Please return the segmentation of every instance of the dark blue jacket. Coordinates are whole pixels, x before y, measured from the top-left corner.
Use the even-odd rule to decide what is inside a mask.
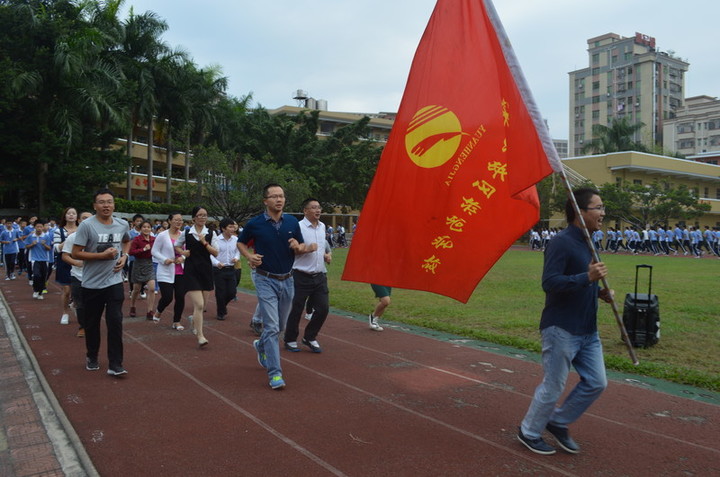
[[[582,230],[571,224],[550,241],[545,252],[542,280],[542,287],[546,294],[546,302],[541,316],[540,329],[557,326],[574,335],[585,335],[597,331],[598,292],[599,288],[598,282],[589,282],[588,267],[592,259],[592,255],[584,239]]]

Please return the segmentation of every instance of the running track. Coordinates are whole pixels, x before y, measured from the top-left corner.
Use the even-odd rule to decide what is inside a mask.
[[[339,314],[330,316],[319,338],[324,354],[282,352],[286,390],[270,391],[265,370],[258,365],[248,324],[256,300],[252,294],[239,294],[239,302],[231,303],[228,321],[215,321],[212,297],[206,317],[206,336],[211,344],[201,351],[191,333],[170,330],[167,314],[159,326],[140,318],[125,319],[125,366],[130,373],[122,379],[107,377],[104,336],[100,360],[101,372],[84,370],[84,342],[75,336],[76,325],[59,325],[59,294],[54,286],[45,301],[33,300],[25,280],[15,280],[0,288],[52,391],[92,464],[100,475],[205,476],[213,475],[376,476],[445,476],[507,475],[628,476],[720,475],[720,398],[714,393],[685,389],[685,397],[657,391],[642,380],[612,380],[606,393],[571,430],[583,449],[580,455],[536,456],[516,441],[516,429],[542,373],[534,355],[524,352],[504,353],[477,342],[412,330],[400,325],[385,325],[384,333],[371,332],[361,317]],[[139,303],[138,314],[144,316],[145,304]]]

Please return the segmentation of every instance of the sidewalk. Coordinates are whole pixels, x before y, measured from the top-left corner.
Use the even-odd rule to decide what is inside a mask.
[[[270,391],[265,372],[258,365],[248,324],[255,305],[254,295],[240,293],[225,322],[214,320],[214,302],[209,303],[205,328],[210,344],[201,350],[190,333],[171,330],[167,314],[158,326],[141,318],[126,318],[124,328],[127,376],[119,379],[106,376],[105,337],[101,349],[99,373],[84,370],[84,343],[75,336],[76,325],[59,325],[59,294],[52,283],[46,301],[33,300],[24,280],[0,283],[3,332],[0,338],[2,388],[0,392],[0,476],[60,475],[246,476],[259,475],[435,476],[506,475],[720,475],[720,394],[633,376],[612,375],[609,389],[572,430],[583,449],[580,455],[536,456],[515,440],[516,429],[542,372],[534,354],[387,322],[383,333],[370,332],[364,319],[334,309],[319,338],[323,354],[282,352],[284,375],[289,386],[283,391]]]
[[[0,297],[0,402],[0,475],[8,477],[47,476],[92,476],[97,474],[90,460],[44,378],[33,355],[27,352],[30,348],[24,336],[18,333],[15,320],[3,294],[13,292],[4,288]]]

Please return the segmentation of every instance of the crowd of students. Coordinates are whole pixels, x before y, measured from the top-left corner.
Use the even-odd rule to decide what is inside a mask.
[[[705,253],[720,258],[720,227],[699,227],[676,224],[674,228],[648,225],[644,229],[630,226],[622,230],[609,227],[606,231],[598,230],[592,233],[591,238],[597,250],[615,253],[624,251],[635,254],[670,255],[691,255],[695,258],[701,258]],[[529,243],[531,250],[543,251],[551,239],[558,233],[559,229],[533,229],[530,233]]]

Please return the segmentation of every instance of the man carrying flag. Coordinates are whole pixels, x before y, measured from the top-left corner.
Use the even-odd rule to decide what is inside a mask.
[[[546,455],[555,454],[555,449],[544,441],[541,435],[545,428],[552,434],[560,446],[569,453],[578,453],[580,448],[568,433],[568,425],[576,421],[607,387],[602,347],[597,329],[598,298],[608,302],[612,301],[612,291],[607,288],[599,288],[598,282],[608,274],[604,263],[595,261],[583,237],[583,221],[590,233],[599,230],[605,214],[602,201],[597,191],[585,188],[573,192],[582,217],[578,216],[570,200],[566,204],[566,218],[569,225],[550,242],[545,252],[542,285],[547,297],[540,324],[542,343],[543,380],[536,390],[531,404],[518,432],[518,439],[533,452]],[[564,389],[571,366],[575,367],[581,379],[560,407],[555,406]]]
[[[350,248],[342,279],[438,293],[466,302],[480,280],[513,242],[535,224],[539,217],[539,203],[534,184],[561,166],[546,127],[535,106],[504,33],[490,2],[481,0],[439,0],[416,52],[401,105],[362,212],[361,221]],[[387,214],[388,203],[402,204],[403,214]]]

